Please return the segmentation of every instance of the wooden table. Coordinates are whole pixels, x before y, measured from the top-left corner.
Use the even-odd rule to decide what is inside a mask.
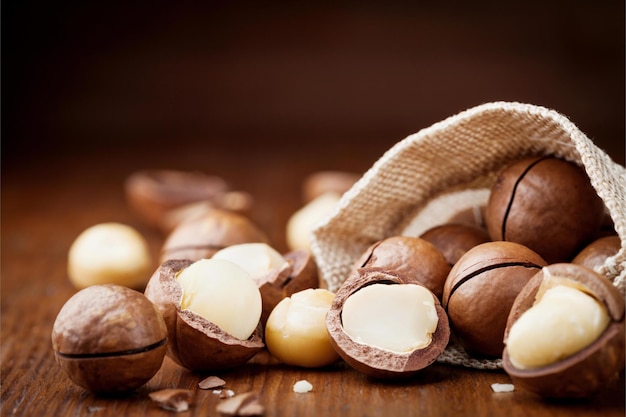
[[[185,416],[216,416],[215,406],[220,400],[217,395],[197,388],[197,383],[205,376],[185,370],[167,358],[155,377],[135,393],[122,398],[103,398],[92,395],[71,383],[55,362],[50,340],[51,326],[60,308],[75,291],[66,276],[66,257],[69,246],[81,230],[93,224],[111,220],[125,222],[139,229],[148,238],[155,257],[163,240],[160,233],[145,226],[128,208],[123,194],[123,180],[134,170],[149,167],[200,169],[223,176],[237,188],[249,191],[256,201],[252,217],[269,235],[278,249],[285,250],[284,228],[288,216],[300,206],[300,184],[305,175],[319,168],[346,168],[359,172],[366,169],[376,159],[379,149],[361,152],[361,158],[355,158],[345,149],[337,148],[331,153],[311,150],[298,156],[293,149],[278,150],[260,161],[255,153],[238,154],[234,146],[188,148],[148,153],[138,152],[71,155],[28,161],[4,174],[2,193],[2,303],[1,412],[2,416],[163,416],[171,414],[157,407],[147,396],[149,392],[164,388],[185,388],[194,390],[194,403]],[[342,364],[321,370],[309,370],[281,365],[264,352],[240,368],[218,373],[234,392],[257,391],[266,406],[266,416],[379,416],[412,415],[429,416],[450,415],[566,416],[624,416],[624,378],[592,400],[579,402],[548,402],[520,390],[510,393],[493,393],[490,384],[510,382],[502,371],[481,371],[436,364],[408,381],[383,382],[370,379]],[[292,385],[301,378],[313,383],[313,391],[305,394],[295,394]]]

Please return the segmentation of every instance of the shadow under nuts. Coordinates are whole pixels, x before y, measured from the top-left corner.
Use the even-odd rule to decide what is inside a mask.
[[[167,353],[175,362],[193,371],[210,371],[235,367],[243,364],[264,348],[260,322],[262,307],[260,291],[248,273],[236,264],[224,260],[204,259],[195,262],[190,260],[171,260],[164,263],[155,271],[146,288],[146,297],[152,301],[162,313],[167,329],[170,341],[168,345]]]
[[[546,263],[539,255],[522,245],[510,242],[488,242],[477,246],[467,252],[453,267],[445,283],[442,303],[447,312],[453,331],[468,352],[478,357],[501,357],[504,347],[503,340],[507,317],[517,295],[527,283]]]
[[[579,265],[562,263],[548,266],[536,274],[515,300],[509,317],[505,336],[506,346],[503,356],[503,367],[516,385],[545,397],[562,398],[587,397],[597,392],[617,378],[624,368],[624,318],[625,312],[624,299],[619,290],[604,277],[587,268]]]
[[[60,311],[54,323],[51,338],[56,360],[74,383],[88,390],[98,393],[110,393],[130,391],[140,387],[153,377],[160,368],[166,351],[167,330],[161,314],[149,300],[141,293],[123,286],[107,284],[91,286],[80,291],[70,298]]]
[[[576,164],[553,157],[531,157],[519,161],[511,165],[500,174],[492,188],[486,211],[485,222],[492,241],[503,240],[523,244],[536,252],[549,263],[564,262],[571,260],[580,249],[592,239],[600,228],[604,217],[604,204],[592,186],[584,170]]]
[[[447,316],[436,296],[423,285],[404,276],[377,268],[360,268],[352,273],[337,292],[326,318],[326,324],[331,343],[336,351],[350,366],[366,375],[377,378],[395,378],[411,376],[430,365],[441,355],[448,343],[450,334]]]

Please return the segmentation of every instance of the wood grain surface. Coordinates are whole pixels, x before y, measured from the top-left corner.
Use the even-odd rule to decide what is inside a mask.
[[[486,101],[515,100],[548,106],[565,113],[618,162],[624,162],[624,3],[619,1],[579,4],[527,1],[521,7],[488,1],[463,2],[464,6],[347,2],[333,6],[307,2],[292,7],[208,2],[201,6],[129,5],[27,0],[3,2],[3,49],[0,384],[0,415],[20,417],[121,416],[173,416],[148,399],[148,392],[164,388],[188,388],[194,391],[193,405],[180,416],[216,416],[217,395],[196,386],[207,375],[191,373],[166,359],[156,377],[128,397],[97,397],[72,384],[55,362],[50,340],[52,325],[59,310],[75,291],[66,276],[67,249],[82,230],[98,222],[117,221],[133,225],[147,238],[155,260],[165,236],[147,226],[129,209],[123,191],[124,180],[137,169],[154,168],[197,170],[222,176],[233,188],[250,192],[256,201],[251,216],[280,251],[286,251],[285,226],[290,215],[301,206],[301,182],[311,172],[334,169],[363,173],[391,146],[409,134],[464,109]],[[505,372],[476,370],[435,364],[409,380],[389,382],[372,380],[341,363],[326,369],[310,370],[281,365],[264,351],[241,368],[217,373],[234,392],[258,391],[268,416],[625,416],[624,376],[595,397],[584,401],[546,401],[520,390],[510,393],[493,393],[490,384],[510,382]],[[292,385],[302,378],[313,383],[312,393],[294,394]]]

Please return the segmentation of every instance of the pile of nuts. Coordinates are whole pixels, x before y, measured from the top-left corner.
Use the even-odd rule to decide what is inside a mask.
[[[284,364],[312,368],[327,366],[340,360],[375,379],[409,377],[435,362],[452,340],[474,357],[503,359],[503,367],[516,384],[547,398],[590,396],[624,369],[624,297],[606,278],[593,271],[622,246],[600,200],[581,167],[554,157],[524,158],[500,172],[478,222],[439,225],[418,236],[392,236],[372,244],[356,263],[336,295],[324,289],[308,245],[308,235],[316,221],[331,211],[339,198],[359,178],[352,173],[320,172],[306,181],[304,207],[290,219],[287,231],[291,251],[282,255],[272,247],[264,233],[243,213],[251,209],[252,199],[245,193],[231,191],[221,180],[195,173],[141,171],[130,177],[126,188],[131,206],[151,224],[167,232],[158,267],[151,276],[145,273],[145,257],[96,247],[109,240],[130,239],[129,230],[109,224],[110,238],[77,240],[69,253],[69,276],[80,292],[70,299],[57,318],[52,335],[56,359],[76,384],[95,392],[135,389],[156,374],[165,354],[186,369],[205,372],[241,366],[264,348]],[[90,325],[89,314],[79,320],[70,311],[90,307],[105,314],[106,332],[118,325],[133,342],[111,346]],[[134,363],[107,380],[117,360],[133,357]],[[133,238],[132,253],[142,254],[140,240]],[[192,183],[188,196],[180,188]],[[564,317],[578,320],[573,328]],[[124,264],[123,273],[110,267]],[[145,287],[144,294],[128,289]],[[584,330],[576,337],[576,326]]]

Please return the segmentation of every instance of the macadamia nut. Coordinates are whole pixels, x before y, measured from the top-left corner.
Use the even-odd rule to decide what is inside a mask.
[[[278,303],[268,318],[265,333],[266,346],[272,355],[282,362],[287,364],[305,367],[320,367],[336,362],[339,358],[329,341],[325,320],[334,298],[334,294],[324,289],[306,289],[284,299]]]
[[[318,196],[297,211],[289,218],[286,229],[286,238],[288,246],[293,250],[300,249],[310,249],[311,233],[313,229],[324,217],[332,212],[340,199],[341,195],[333,192],[329,192]]]
[[[542,367],[559,361],[581,350],[599,338],[611,321],[604,305],[597,300],[580,289],[569,285],[559,284],[546,289],[540,299],[516,321],[510,330],[506,344],[511,363],[519,369],[530,369]]]
[[[147,243],[141,234],[130,226],[118,223],[111,222],[94,225],[83,231],[71,245],[68,255],[68,275],[70,280],[75,287],[81,289],[92,285],[103,284],[115,284],[137,289],[145,286],[150,276],[152,262]]]
[[[373,284],[359,290],[346,299],[343,307],[342,318],[344,330],[354,341],[398,353],[408,352],[428,346],[437,327],[438,317],[434,304],[434,299],[432,293],[422,286],[411,284],[396,285],[378,284]]]
[[[190,265],[178,274],[177,279],[183,290],[181,308],[190,310],[210,321],[228,333],[242,340],[248,339],[259,324],[262,306],[260,291],[248,273],[236,264],[225,260],[203,259]]]

